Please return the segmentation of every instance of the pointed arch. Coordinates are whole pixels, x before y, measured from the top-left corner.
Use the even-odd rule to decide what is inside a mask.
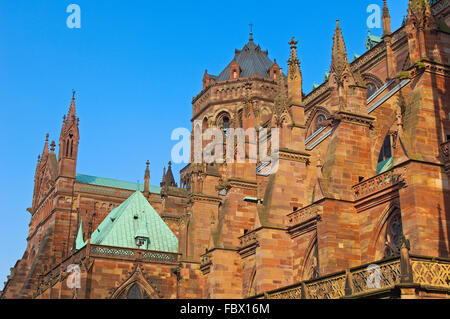
[[[306,130],[307,134],[306,138],[310,136],[312,134],[319,128],[320,128],[320,123],[318,123],[318,120],[320,116],[324,116],[326,121],[330,118],[330,114],[328,110],[325,108],[321,106],[316,106],[313,111],[310,112],[308,117],[306,121]]]
[[[256,280],[255,282],[256,274],[256,266],[254,266],[251,273],[249,280],[249,282],[246,294],[247,297],[251,297],[256,295],[257,294],[256,287]]]
[[[318,252],[318,242],[317,235],[316,232],[311,239],[305,254],[306,258],[303,260],[302,271],[301,280],[308,280],[313,279],[319,277],[319,273]]]
[[[141,267],[137,266],[136,268],[129,278],[127,279],[114,290],[111,295],[109,299],[137,299],[128,297],[137,297],[141,296],[143,297],[138,299],[160,299],[160,297],[156,291],[143,275]]]
[[[399,253],[396,246],[398,238],[403,234],[400,206],[398,202],[394,202],[387,205],[384,209],[374,229],[374,233],[370,243],[368,252],[372,259],[373,260],[379,260]]]

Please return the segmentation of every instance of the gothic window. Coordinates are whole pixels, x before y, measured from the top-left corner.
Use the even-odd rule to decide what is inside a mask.
[[[143,299],[143,295],[141,290],[137,284],[133,284],[133,285],[128,291],[127,295],[127,299]]]
[[[320,125],[325,121],[326,121],[326,119],[325,115],[321,114],[317,117],[317,124]]]
[[[374,95],[378,89],[377,86],[373,83],[368,83],[367,86],[367,99]]]
[[[229,129],[230,127],[230,121],[228,117],[226,115],[224,118],[223,116],[222,122],[223,128],[225,131]]]
[[[314,121],[313,121],[311,134],[318,130],[319,129],[323,126],[327,119],[326,115],[321,113],[322,114],[320,114],[316,116]]]
[[[391,135],[387,135],[385,138],[384,142],[379,155],[379,160],[377,161],[381,162],[386,160],[392,157],[392,146]]]
[[[398,246],[399,239],[403,233],[402,226],[402,222],[400,213],[398,212],[389,219],[387,223],[385,237],[385,244],[384,257],[396,256],[400,254]]]
[[[388,170],[392,165],[394,151],[393,148],[393,135],[389,134],[386,136],[379,154],[377,169],[377,174],[380,174]]]
[[[71,141],[67,140],[65,142],[66,149],[65,150],[65,156],[67,157],[69,153],[69,146],[70,142]]]
[[[320,277],[319,269],[318,254],[318,250],[317,241],[312,248],[306,260],[303,272],[303,280],[308,280],[315,279],[319,277]]]
[[[230,117],[228,113],[224,112],[217,117],[217,124],[220,129],[224,131],[225,135],[226,134],[230,127]]]

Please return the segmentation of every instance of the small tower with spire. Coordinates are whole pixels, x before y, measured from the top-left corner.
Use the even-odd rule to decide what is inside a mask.
[[[163,180],[160,184],[161,187],[177,187],[177,183],[175,181],[172,170],[171,165],[173,164],[169,160],[167,172],[164,166]]]
[[[339,24],[339,20],[336,20],[336,27],[333,40],[332,55],[332,60],[330,74],[328,84],[332,91],[331,94],[331,104],[334,109],[343,110],[345,109],[363,114],[361,109],[365,104],[367,92],[364,81],[359,71],[353,72],[350,67],[345,44],[341,29]],[[350,86],[355,89],[349,90]]]
[[[146,165],[146,167],[144,179],[144,196],[147,197],[148,197],[149,193],[149,189],[150,173],[149,164],[150,166],[150,161],[147,160]]]
[[[288,63],[288,75],[287,79],[288,89],[288,94],[289,98],[291,98],[293,102],[298,103],[302,103],[302,76],[300,68],[300,63],[297,54],[297,48],[298,40],[297,42],[293,36],[289,44],[291,49],[290,56]]]
[[[75,179],[76,175],[76,167],[78,150],[79,138],[79,120],[76,116],[75,97],[75,91],[73,91],[72,99],[67,117],[63,117],[63,124],[61,130],[59,144],[58,169],[58,175],[61,176]]]
[[[387,0],[384,0],[383,14],[382,18],[383,22],[383,37],[391,34],[391,26],[390,15],[389,10],[387,4]]]
[[[392,42],[391,28],[390,15],[386,0],[384,0],[383,15],[383,39],[386,45],[386,49],[387,55],[386,59],[387,75],[387,80],[394,78],[396,75],[396,71],[397,67],[395,55],[392,46],[393,40]]]

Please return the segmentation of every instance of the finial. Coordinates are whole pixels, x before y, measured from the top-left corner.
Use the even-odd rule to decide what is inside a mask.
[[[50,145],[51,148],[50,149],[52,153],[54,153],[56,144],[55,141],[52,141]]]
[[[63,122],[65,125],[66,121],[66,117],[67,116],[63,115]]]
[[[148,159],[146,163],[147,168],[149,168],[150,162]]]
[[[39,155],[38,155],[38,162],[39,164],[41,160],[41,156]]]
[[[295,37],[293,36],[291,40],[288,44],[290,45],[292,50],[296,50],[298,42],[299,41],[295,41]]]
[[[49,133],[47,133],[46,136],[46,144],[48,142],[49,138]]]
[[[168,164],[169,168],[170,169],[172,164],[170,160]]]
[[[73,97],[71,98],[75,99],[75,97],[76,91],[73,89],[72,88]]]
[[[336,21],[336,28],[339,28],[340,27],[339,22],[340,22],[338,18]]]
[[[251,23],[249,24],[250,28],[250,36],[249,41],[253,41],[253,24]]]

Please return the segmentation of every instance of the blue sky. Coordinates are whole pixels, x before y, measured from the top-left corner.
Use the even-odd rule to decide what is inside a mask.
[[[349,57],[365,52],[364,44],[368,28],[366,22],[369,15],[366,11],[369,4],[382,4],[382,0],[324,1],[267,1],[263,0],[233,1],[199,1],[177,2],[142,0],[128,1],[106,0],[2,0],[0,4],[0,193],[0,289],[10,269],[25,251],[30,216],[26,210],[31,204],[37,155],[42,152],[46,133],[50,133],[50,140],[58,141],[63,116],[68,111],[72,89],[77,90],[77,112],[80,119],[80,143],[77,172],[131,181],[143,180],[146,159],[151,160],[151,184],[159,185],[164,167],[170,159],[171,150],[176,142],[169,140],[172,130],[179,127],[190,128],[191,99],[200,92],[205,68],[212,74],[218,74],[233,58],[235,48],[241,49],[248,39],[249,23],[254,23],[254,39],[285,70],[289,52],[289,41],[293,35],[299,42],[299,53],[304,80],[304,92],[310,93],[313,82],[321,83],[325,71],[329,70],[333,35],[336,19],[340,19]],[[398,29],[406,12],[407,0],[390,0],[389,4],[391,12],[393,30]],[[81,29],[68,29],[66,8],[73,2],[81,7]],[[184,165],[174,165],[174,172],[178,180],[178,171]],[[372,29],[372,34],[381,35],[381,29]]]

